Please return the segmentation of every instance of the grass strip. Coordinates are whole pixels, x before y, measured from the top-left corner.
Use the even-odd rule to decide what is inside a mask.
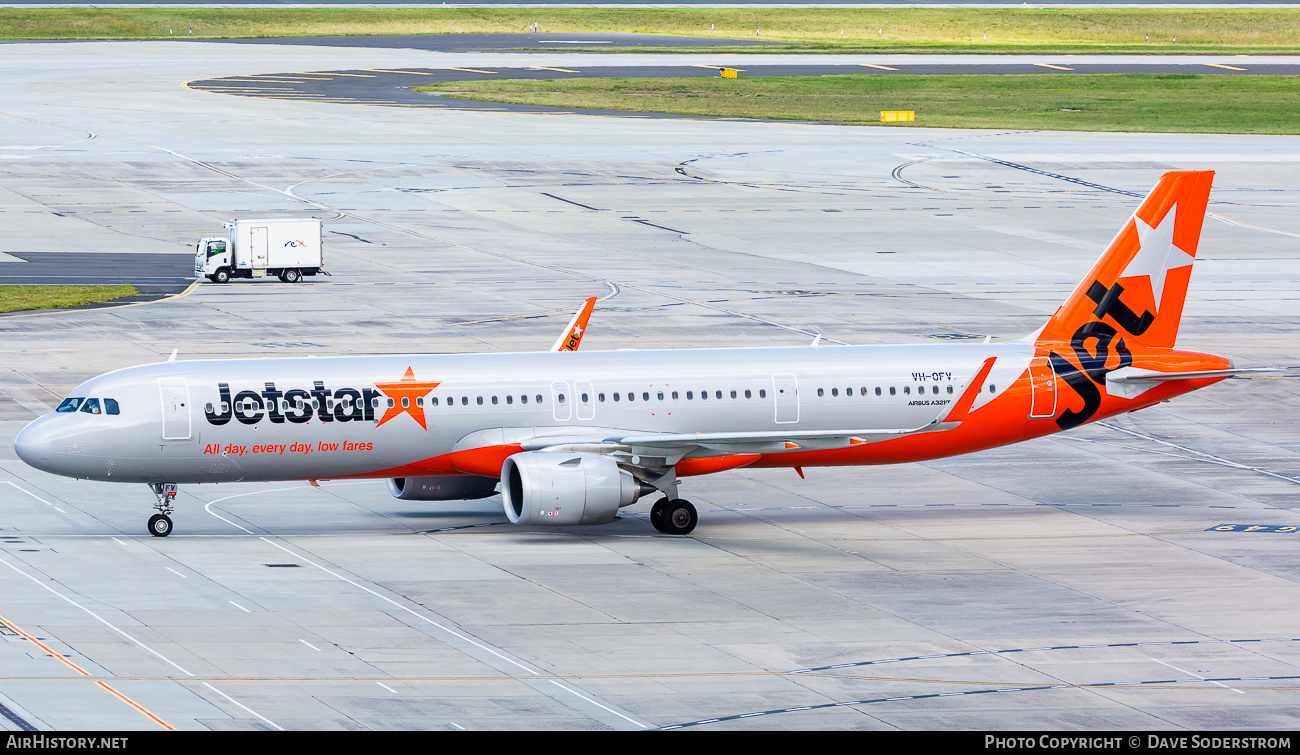
[[[591,78],[450,82],[417,88],[425,92],[455,92],[458,98],[529,105],[769,119],[826,121],[900,128],[914,127],[1259,134],[1300,134],[1300,77],[1275,76],[1171,74],[1034,74],[1012,75],[947,74],[941,75],[880,74],[792,77],[743,77],[738,79],[700,78]],[[878,121],[883,110],[915,110],[916,122],[883,124]]]
[[[115,299],[137,295],[137,291],[132,285],[58,285],[12,286],[0,286],[0,312],[65,308],[108,301]]]
[[[907,8],[885,9],[855,8],[215,8],[0,8],[0,39],[152,39],[525,32],[536,22],[541,32],[636,32],[719,37],[719,45],[727,46],[726,36],[791,43],[793,48],[773,48],[783,52],[1001,52],[1018,51],[1190,53],[1288,53],[1300,51],[1300,10],[1260,8],[1168,9],[1134,8]]]

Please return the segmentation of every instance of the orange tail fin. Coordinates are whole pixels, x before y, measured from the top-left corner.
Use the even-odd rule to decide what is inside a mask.
[[[1107,248],[1083,282],[1051,318],[1037,339],[1038,344],[1065,344],[1100,335],[1115,336],[1150,347],[1172,348],[1175,342],[1214,175],[1212,171],[1167,172]]]

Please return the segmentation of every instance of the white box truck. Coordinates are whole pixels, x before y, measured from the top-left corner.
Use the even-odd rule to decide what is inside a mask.
[[[298,282],[302,276],[324,273],[320,220],[315,218],[301,219],[279,219],[236,220],[223,225],[229,236],[222,238],[203,238],[197,243],[195,257],[195,274],[218,283],[226,283],[232,278],[261,278],[275,275],[285,282]]]

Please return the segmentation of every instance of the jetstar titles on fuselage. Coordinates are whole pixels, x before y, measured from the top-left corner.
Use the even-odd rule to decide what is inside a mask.
[[[409,414],[421,427],[427,430],[424,414],[424,397],[441,383],[417,381],[409,366],[404,377],[397,382],[375,383],[375,388],[328,387],[320,380],[313,381],[312,389],[295,388],[281,391],[273,381],[266,381],[261,391],[246,389],[232,395],[229,383],[218,382],[219,403],[205,405],[205,416],[209,424],[219,426],[229,423],[232,418],[243,424],[252,425],[266,420],[274,424],[309,422],[314,417],[323,422],[375,421],[378,408],[386,409],[375,425],[382,425],[403,413]]]

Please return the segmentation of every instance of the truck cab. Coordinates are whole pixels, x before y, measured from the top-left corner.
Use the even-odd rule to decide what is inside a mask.
[[[195,263],[195,276],[202,276],[219,283],[229,282],[232,263],[228,239],[224,238],[203,238],[196,244]]]

